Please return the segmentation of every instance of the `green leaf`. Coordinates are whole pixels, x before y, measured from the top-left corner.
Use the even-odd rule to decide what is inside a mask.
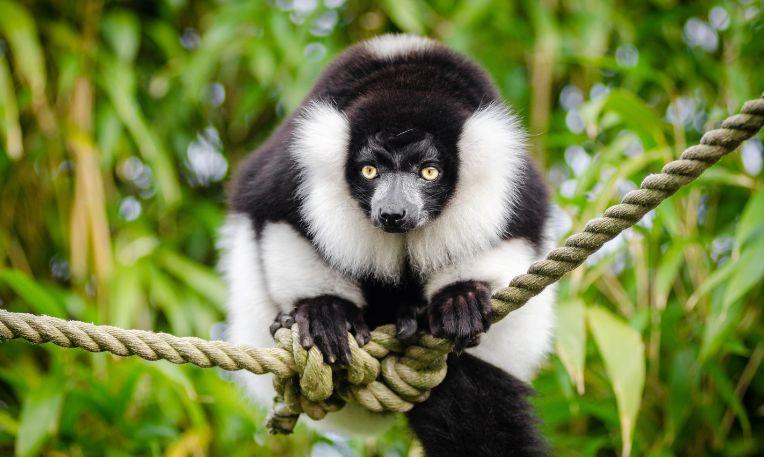
[[[755,235],[764,233],[764,190],[759,190],[752,195],[745,207],[736,229],[736,246],[741,247]]]
[[[721,300],[714,300],[705,328],[699,357],[701,361],[705,361],[717,350],[725,336],[731,329],[737,321],[742,309],[739,300],[755,286],[761,282],[764,277],[764,268],[762,268],[762,259],[764,259],[764,237],[759,237],[755,242],[742,250],[740,257],[736,260],[730,259],[724,267],[724,276],[729,278]]]
[[[127,11],[114,11],[105,16],[102,21],[103,33],[120,59],[126,62],[132,62],[137,54],[140,43],[140,24],[135,15]]]
[[[557,310],[556,347],[557,352],[566,370],[576,386],[579,395],[584,393],[584,373],[586,334],[585,323],[585,304],[579,300],[573,300],[559,305]]]
[[[33,311],[40,314],[44,314],[56,317],[66,317],[66,312],[63,303],[52,293],[39,283],[22,272],[17,270],[5,269],[0,271],[0,281],[8,285],[22,300],[28,304]]]
[[[737,417],[745,434],[748,435],[751,433],[751,425],[746,410],[736,392],[732,381],[722,367],[714,361],[709,361],[705,366],[706,371],[713,380],[717,392]]]
[[[696,391],[698,383],[698,371],[694,353],[688,350],[683,350],[675,354],[670,369],[666,410],[666,428],[665,433],[669,443],[673,442],[690,414],[693,404],[693,395]]]
[[[22,132],[20,126],[18,108],[13,81],[8,64],[2,52],[0,52],[0,118],[1,131],[5,136],[5,143],[7,154],[11,159],[16,160],[20,158],[23,152]]]
[[[603,106],[603,110],[610,110],[616,112],[619,116],[621,120],[626,126],[640,137],[645,149],[650,149],[656,146],[664,146],[667,144],[665,136],[663,132],[663,122],[659,116],[643,101],[631,92],[621,89],[617,89],[610,92]]]
[[[36,455],[48,439],[57,430],[64,397],[61,383],[47,380],[41,388],[29,391],[24,400],[21,411],[19,426],[15,449],[15,456],[22,457]]]
[[[659,265],[655,275],[654,293],[658,307],[661,309],[665,308],[668,296],[684,261],[684,256],[687,243],[677,239],[661,257]]]
[[[141,285],[139,269],[134,267],[120,267],[115,272],[112,279],[112,285],[109,292],[110,298],[109,315],[109,324],[121,327],[130,327],[134,325],[133,322],[139,308],[146,303],[144,292]]]
[[[423,13],[421,9],[421,4],[410,0],[386,0],[383,4],[385,11],[395,25],[405,32],[422,35],[425,31]]]
[[[45,97],[46,77],[46,70],[42,47],[39,42],[36,24],[29,12],[18,2],[0,0],[0,33],[7,38],[14,57],[14,62],[19,72],[28,83],[36,99],[41,99]]]
[[[172,160],[172,156],[144,116],[139,105],[135,92],[136,86],[136,77],[134,69],[129,65],[122,61],[105,56],[100,58],[103,73],[101,82],[103,90],[107,93],[117,114],[133,138],[143,158],[151,164],[155,177],[157,186],[164,202],[171,207],[177,205],[182,197]]]
[[[184,282],[187,286],[201,294],[217,306],[222,308],[226,298],[226,288],[218,274],[213,270],[197,263],[170,250],[163,250],[158,253],[160,263],[175,276]]]
[[[621,319],[603,308],[590,306],[587,310],[587,320],[600,353],[603,359],[607,373],[614,390],[618,407],[622,441],[622,456],[630,455],[636,418],[640,407],[645,378],[645,370],[644,347],[640,334]]]
[[[723,305],[727,306],[744,296],[750,290],[761,281],[764,276],[764,237],[761,237],[753,244],[742,250],[740,258],[736,261],[735,272],[727,285]]]

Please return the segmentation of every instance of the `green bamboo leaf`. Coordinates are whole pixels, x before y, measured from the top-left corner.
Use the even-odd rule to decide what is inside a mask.
[[[754,243],[743,250],[740,257],[737,261],[736,269],[736,273],[732,275],[726,289],[723,305],[728,306],[733,302],[741,298],[764,278],[764,267],[761,266],[764,261],[764,237],[760,237]]]
[[[133,68],[122,61],[104,56],[102,60],[103,75],[101,82],[103,88],[109,96],[117,114],[132,136],[139,147],[139,152],[149,162],[155,175],[156,185],[166,204],[170,206],[174,206],[179,203],[181,198],[179,186],[169,151],[164,146],[145,118],[139,106],[135,95],[136,77]]]
[[[585,313],[586,309],[584,303],[579,300],[574,300],[559,304],[557,311],[556,350],[568,373],[575,385],[579,394],[584,394],[584,373],[586,334],[585,323]]]
[[[421,35],[425,33],[424,16],[422,9],[421,4],[410,0],[386,0],[383,4],[383,8],[395,25],[405,32]]]
[[[760,235],[764,234],[764,191],[761,190],[754,193],[749,200],[744,209],[741,217],[736,229],[736,246],[741,247],[755,235]]]
[[[185,52],[180,42],[177,30],[174,29],[169,23],[161,21],[153,21],[147,28],[147,34],[159,47],[163,52],[167,60],[179,58],[183,56]]]
[[[134,319],[139,308],[146,302],[140,280],[139,268],[132,266],[130,267],[120,267],[114,273],[112,277],[112,284],[109,291],[110,296],[109,317],[109,324],[120,327],[129,327],[133,326]]]
[[[702,298],[707,295],[718,287],[724,284],[736,270],[735,263],[733,262],[727,262],[719,268],[712,272],[703,282],[698,289],[694,291],[688,301],[688,307],[691,308]]]
[[[36,455],[45,443],[57,430],[64,398],[61,380],[55,380],[51,379],[41,384],[41,388],[30,390],[25,397],[22,407],[17,438],[15,446],[15,456],[24,457]]]
[[[163,250],[158,254],[159,261],[169,272],[182,281],[189,287],[208,299],[217,306],[222,308],[226,298],[226,288],[219,276],[215,271],[201,265],[170,250]]]
[[[9,412],[7,411],[0,410],[0,432],[8,434],[15,437],[17,435],[19,426],[18,420]]]
[[[170,323],[172,332],[181,335],[189,335],[192,331],[192,324],[188,313],[186,309],[186,304],[182,298],[176,284],[169,275],[155,267],[149,265],[144,273],[148,291],[152,303],[165,314],[169,323]]]
[[[55,294],[51,293],[42,285],[19,270],[3,269],[0,272],[0,282],[7,284],[23,301],[27,303],[34,312],[40,314],[44,314],[56,317],[66,317],[66,313],[64,305]]]
[[[742,303],[741,298],[764,279],[764,270],[761,266],[764,255],[764,237],[758,237],[755,242],[742,251],[740,257],[736,260],[730,259],[723,269],[725,278],[729,278],[723,293],[715,295],[716,299],[712,303],[711,310],[706,323],[699,357],[701,361],[705,361],[717,351],[725,336],[732,328],[737,321],[742,311]]]
[[[665,136],[663,132],[663,122],[659,116],[644,102],[631,92],[626,90],[617,89],[610,92],[603,106],[604,111],[610,110],[616,112],[619,116],[622,122],[631,130],[640,137],[645,149],[651,149],[657,146],[661,147],[667,144]]]
[[[656,301],[660,308],[664,308],[666,304],[668,296],[685,260],[685,251],[687,243],[681,240],[676,240],[661,257],[660,262],[655,275],[654,293],[656,298]]]
[[[622,442],[622,457],[630,456],[633,437],[633,432],[642,397],[645,378],[644,346],[640,334],[621,319],[603,308],[590,306],[587,310],[587,320],[600,353],[603,359],[607,373],[614,390],[619,413]]]
[[[736,392],[732,381],[722,367],[714,361],[709,361],[705,366],[705,370],[713,380],[716,390],[719,395],[734,413],[737,417],[745,434],[748,435],[751,433],[751,425],[746,410]]]
[[[673,442],[691,413],[693,396],[697,389],[699,377],[694,352],[687,350],[683,350],[675,354],[670,369],[666,410],[666,435],[669,442]]]
[[[0,33],[6,37],[9,43],[17,70],[29,84],[35,99],[45,98],[46,76],[46,70],[43,52],[38,37],[38,33],[36,24],[29,12],[18,2],[6,0],[0,0]]]
[[[121,10],[111,12],[104,17],[102,21],[102,29],[105,37],[109,41],[117,56],[122,60],[126,62],[132,62],[137,54],[140,44],[140,24],[136,16],[130,12]]]
[[[0,50],[0,116],[2,119],[2,131],[5,136],[5,143],[8,156],[13,160],[19,159],[23,153],[23,146],[22,133],[19,122],[19,114],[14,85],[8,64],[4,54]]]

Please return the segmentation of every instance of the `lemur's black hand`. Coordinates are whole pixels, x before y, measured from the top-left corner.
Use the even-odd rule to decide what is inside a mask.
[[[491,323],[492,306],[491,301],[491,290],[487,283],[479,281],[464,281],[451,284],[443,288],[434,295],[427,310],[427,316],[430,332],[434,336],[447,339],[453,342],[455,350],[460,353],[464,348],[477,344],[480,334],[488,330]]]
[[[307,349],[314,345],[321,351],[328,363],[348,364],[350,360],[350,351],[347,336],[349,330],[361,346],[367,343],[370,338],[370,332],[363,318],[361,309],[350,302],[337,296],[324,295],[298,301],[293,312],[294,322],[298,323],[301,345]]]

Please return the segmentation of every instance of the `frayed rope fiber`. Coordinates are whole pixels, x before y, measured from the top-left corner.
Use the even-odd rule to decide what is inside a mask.
[[[271,348],[257,348],[224,342],[98,325],[43,316],[0,310],[0,338],[7,340],[19,338],[38,344],[50,342],[63,347],[79,347],[92,352],[109,352],[121,356],[138,356],[147,360],[167,360],[176,364],[191,363],[201,367],[218,367],[229,371],[246,370],[256,374],[272,373],[277,394],[268,424],[272,433],[290,433],[303,412],[313,419],[322,419],[328,412],[337,410],[350,400],[376,412],[405,412],[428,397],[430,390],[438,385],[446,376],[446,356],[453,349],[449,342],[424,334],[419,335],[414,345],[403,345],[396,339],[394,326],[386,325],[372,331],[370,342],[361,348],[348,333],[352,356],[350,366],[339,368],[326,364],[318,348],[304,349],[300,343],[296,325],[290,329],[279,329],[275,334],[276,346]],[[579,265],[605,243],[636,223],[648,212],[679,189],[696,179],[702,172],[739,146],[741,142],[755,135],[764,125],[764,96],[745,103],[741,111],[723,121],[720,128],[704,133],[699,145],[685,149],[680,158],[665,165],[660,173],[647,176],[639,188],[626,194],[621,203],[607,209],[603,216],[590,221],[582,232],[570,236],[563,246],[552,250],[546,258],[531,265],[527,273],[514,278],[509,285],[492,295],[494,321],[500,320]]]

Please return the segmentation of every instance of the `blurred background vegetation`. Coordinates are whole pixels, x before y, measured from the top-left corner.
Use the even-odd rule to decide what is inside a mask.
[[[560,235],[581,226],[721,120],[764,89],[764,2],[753,0],[654,0],[635,2],[616,0],[470,1],[358,0],[196,1],[0,0],[0,306],[9,309],[205,337],[223,317],[224,288],[214,268],[216,232],[224,215],[224,183],[239,160],[258,145],[299,102],[328,61],[350,43],[391,30],[431,35],[483,63],[533,134],[534,154],[547,172],[559,208]],[[713,455],[764,455],[764,327],[762,321],[764,258],[763,144],[759,135],[608,246],[561,284],[557,350],[534,383],[544,430],[559,455]],[[411,439],[403,422],[378,440],[346,440],[338,436],[320,436],[302,427],[291,438],[268,436],[262,417],[217,371],[13,342],[0,344],[0,455],[128,455],[397,456],[405,453]]]

